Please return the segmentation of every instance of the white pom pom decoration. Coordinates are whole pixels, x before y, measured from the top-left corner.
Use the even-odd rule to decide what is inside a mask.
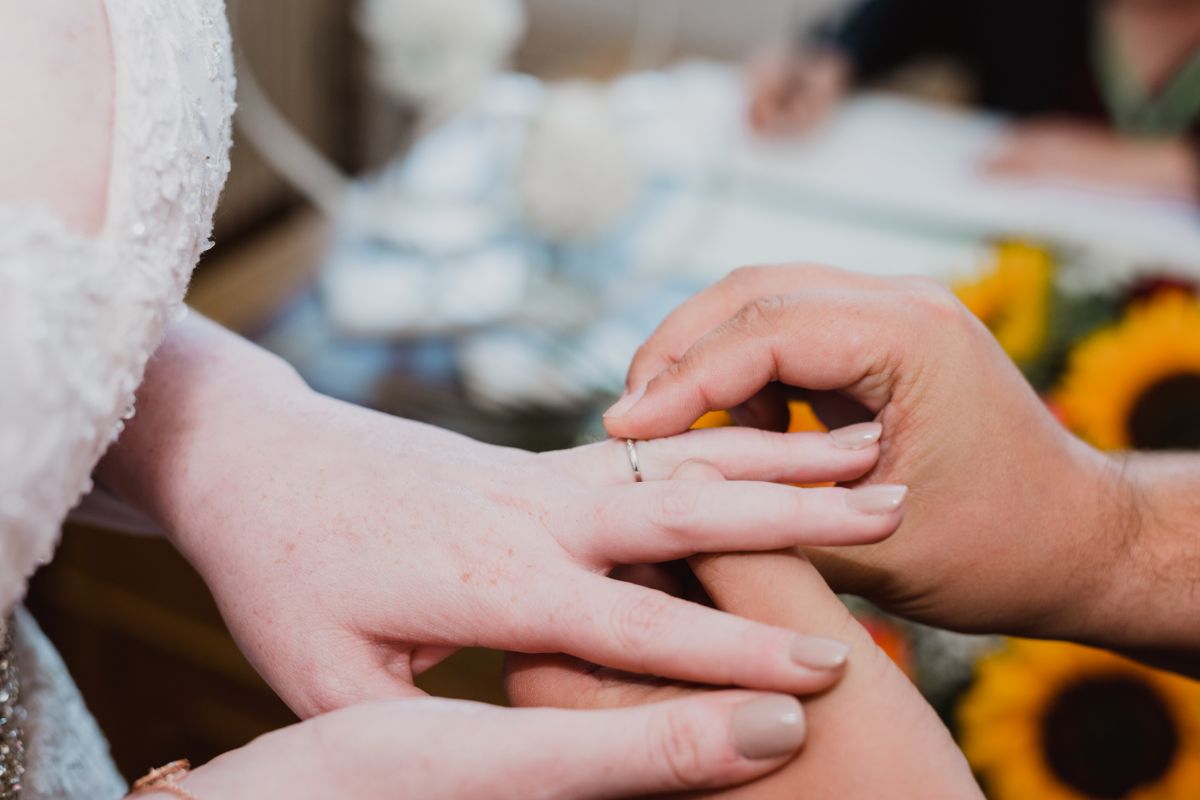
[[[530,228],[550,241],[565,244],[586,243],[606,233],[629,209],[636,197],[641,183],[636,161],[619,120],[612,110],[607,93],[599,86],[581,82],[570,82],[553,87],[546,94],[542,108],[531,122],[519,170],[519,196],[526,223]]]
[[[378,85],[401,103],[416,105],[424,114],[441,116],[457,111],[472,99],[486,80],[506,63],[524,33],[526,21],[524,7],[520,0],[360,0],[357,18],[358,29],[371,47],[372,74]]]

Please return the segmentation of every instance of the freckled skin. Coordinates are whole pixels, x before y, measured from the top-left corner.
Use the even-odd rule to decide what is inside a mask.
[[[138,392],[138,414],[97,469],[98,481],[157,520],[180,551],[202,573],[239,645],[257,670],[301,717],[311,717],[355,703],[416,693],[413,678],[463,647],[479,646],[528,652],[568,652],[610,666],[768,691],[809,692],[829,685],[837,675],[799,663],[789,655],[794,633],[704,608],[606,576],[618,564],[668,560],[702,550],[769,549],[795,544],[874,542],[896,530],[903,513],[866,514],[846,503],[846,489],[799,489],[774,482],[797,483],[864,474],[878,458],[878,446],[846,451],[824,433],[768,434],[732,429],[687,433],[642,444],[645,483],[633,483],[623,445],[609,441],[544,455],[495,447],[425,425],[358,408],[315,393],[283,362],[193,314],[171,327]],[[675,472],[700,463],[733,479],[699,494]]]

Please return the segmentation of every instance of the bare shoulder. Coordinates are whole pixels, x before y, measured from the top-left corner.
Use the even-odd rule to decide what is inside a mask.
[[[0,99],[0,204],[40,204],[60,215],[72,229],[91,234],[103,224],[113,126],[114,65],[105,0],[0,0]]]

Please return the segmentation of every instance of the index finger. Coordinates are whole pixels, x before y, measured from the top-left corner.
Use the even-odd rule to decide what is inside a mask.
[[[626,378],[626,393],[634,393],[643,388],[654,377],[680,360],[685,352],[702,337],[729,319],[746,304],[765,295],[790,293],[804,289],[847,287],[858,288],[877,284],[879,280],[863,274],[815,265],[770,265],[741,268],[696,295],[671,312],[635,354]]]
[[[763,297],[744,306],[738,313],[687,350],[682,357],[648,383],[644,394],[619,414],[611,412],[604,420],[609,433],[618,438],[649,439],[681,433],[705,412],[735,407],[773,381],[816,391],[842,390],[873,412],[880,410],[891,394],[891,378],[886,369],[891,359],[892,342],[904,338],[896,323],[904,306],[889,295],[862,291],[813,290],[791,295]]]

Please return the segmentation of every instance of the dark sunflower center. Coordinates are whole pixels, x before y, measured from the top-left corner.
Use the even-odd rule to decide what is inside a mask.
[[[1165,775],[1174,758],[1179,742],[1173,718],[1160,696],[1150,686],[1131,678],[1115,676],[1086,680],[1067,688],[1051,704],[1043,721],[1045,756],[1051,771],[1064,783],[1086,796],[1097,798],[1121,798],[1137,787],[1153,783]]]
[[[1136,402],[1129,417],[1128,428],[1131,442],[1135,448],[1150,450],[1188,450],[1200,448],[1200,374],[1185,373],[1169,377],[1151,386]]]

